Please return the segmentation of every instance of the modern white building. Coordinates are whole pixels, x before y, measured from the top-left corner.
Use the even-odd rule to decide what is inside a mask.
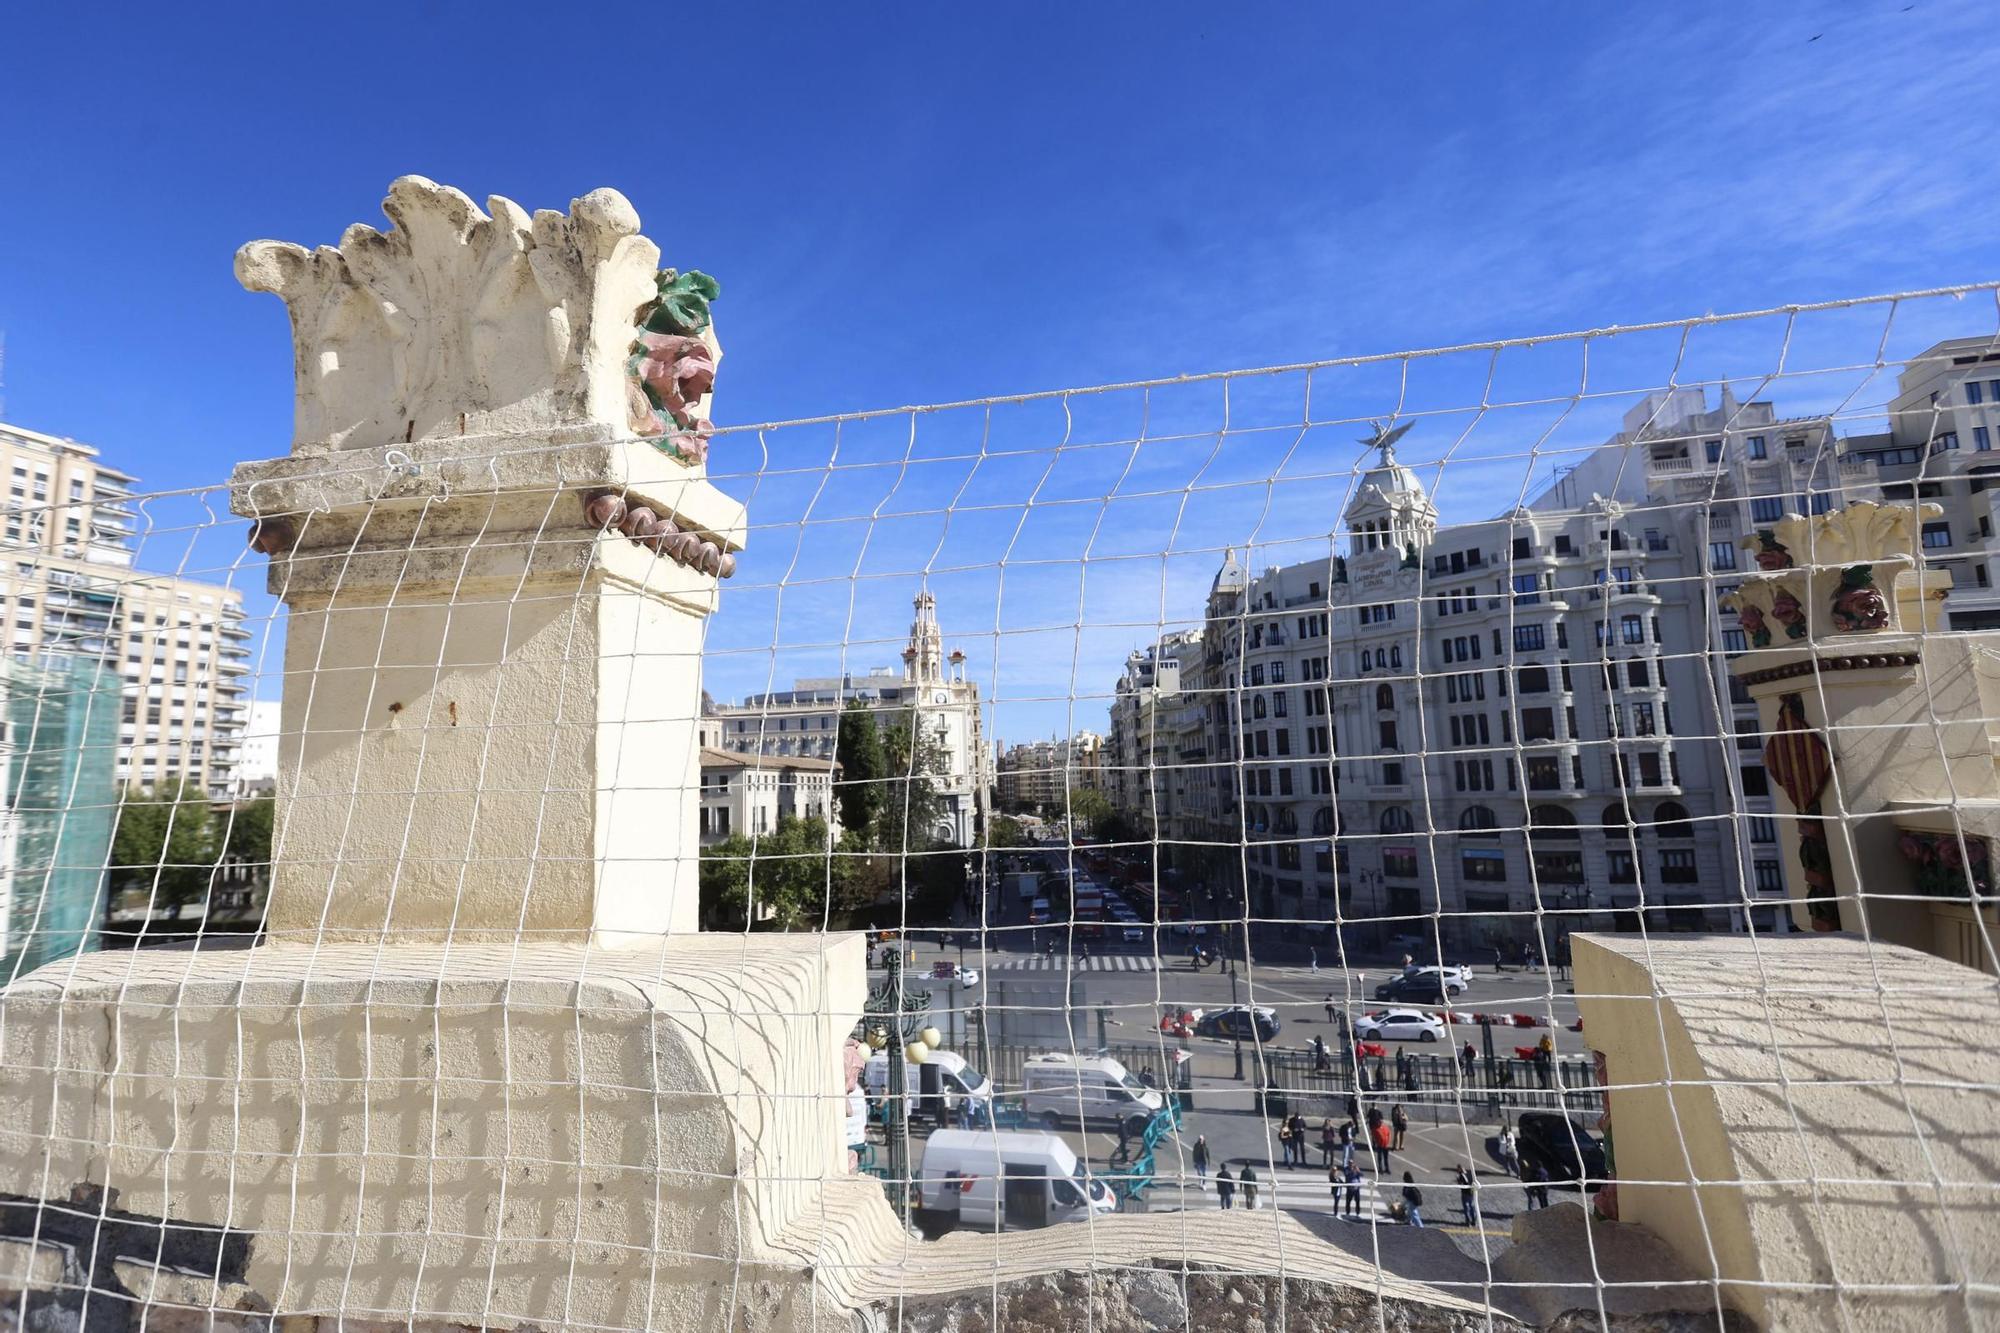
[[[250,639],[239,590],[184,578],[134,571],[131,545],[137,526],[129,505],[135,478],[101,462],[96,449],[75,441],[0,424],[0,465],[9,480],[7,507],[0,521],[0,614],[5,616],[9,653],[16,661],[33,662],[49,654],[88,659],[116,671],[124,680],[124,705],[114,772],[119,784],[161,785],[188,780],[218,798],[228,795],[245,721]]]
[[[281,704],[278,700],[253,700],[247,706],[247,720],[242,735],[239,756],[232,776],[231,793],[237,800],[275,794],[278,764]]]
[[[840,713],[855,700],[874,712],[879,725],[914,715],[917,726],[943,750],[945,772],[934,776],[943,799],[938,825],[930,834],[947,845],[967,847],[977,844],[992,785],[993,760],[984,733],[979,687],[966,675],[963,651],[946,653],[933,595],[925,589],[914,596],[914,617],[901,668],[878,668],[865,675],[798,679],[790,689],[748,696],[741,705],[710,705],[704,729],[712,744],[734,753],[815,757],[838,764],[837,743]]]

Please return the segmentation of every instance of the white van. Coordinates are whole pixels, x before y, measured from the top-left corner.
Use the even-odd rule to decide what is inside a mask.
[[[1103,1182],[1090,1177],[1070,1147],[1056,1134],[1024,1131],[977,1131],[943,1130],[932,1135],[925,1146],[917,1181],[916,1220],[929,1235],[959,1226],[984,1230],[1037,1228],[1117,1211],[1117,1199]]]
[[[935,1050],[930,1053],[925,1067],[905,1062],[905,1091],[913,1111],[926,1092],[923,1069],[936,1068],[937,1093],[944,1099],[946,1116],[955,1115],[962,1102],[968,1098],[977,1103],[989,1103],[992,1097],[991,1081],[956,1053],[948,1050]],[[888,1056],[886,1052],[877,1052],[868,1059],[863,1072],[863,1082],[870,1096],[879,1100],[888,1095]]]
[[[1124,1124],[1135,1133],[1165,1105],[1162,1093],[1143,1084],[1113,1057],[1048,1053],[1029,1058],[1023,1065],[1024,1112],[1051,1130],[1076,1122]]]

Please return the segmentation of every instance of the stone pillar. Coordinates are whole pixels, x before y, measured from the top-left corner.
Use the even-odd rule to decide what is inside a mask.
[[[700,655],[704,624],[746,533],[744,509],[704,480],[705,408],[718,352],[707,313],[712,281],[666,271],[622,196],[598,190],[564,213],[527,213],[495,198],[488,218],[459,192],[405,177],[384,204],[397,229],[350,228],[336,249],[253,243],[237,259],[241,281],[287,301],[297,349],[297,436],[291,456],[239,466],[232,477],[232,507],[257,521],[252,541],[271,556],[269,589],[287,604],[277,859],[267,926],[272,939],[529,939],[635,943],[697,928]]]
[[[1991,653],[1998,635],[1938,632],[1939,607],[1951,577],[1920,565],[1919,525],[1939,507],[1858,503],[1822,516],[1792,516],[1744,541],[1760,566],[1728,600],[1751,645],[1729,665],[1757,703],[1765,760],[1780,797],[1786,877],[1796,923],[1803,929],[1866,931],[1870,937],[1937,952],[1937,911],[1967,900],[1963,885],[1931,904],[1905,855],[1905,835],[1917,827],[1950,833],[1954,854],[1981,861],[2000,806],[1991,719],[2000,716],[2000,669]]]

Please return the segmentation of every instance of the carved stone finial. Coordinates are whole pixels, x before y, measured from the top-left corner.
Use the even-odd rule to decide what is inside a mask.
[[[239,250],[235,271],[246,288],[274,293],[286,301],[293,328],[296,378],[295,453],[367,448],[456,435],[514,435],[590,426],[607,436],[649,435],[682,461],[699,462],[707,430],[706,405],[720,351],[706,315],[715,284],[701,274],[660,273],[658,246],[639,233],[639,217],[621,193],[601,188],[573,201],[568,214],[545,209],[532,215],[501,196],[488,199],[489,217],[463,192],[408,175],[393,183],[382,208],[395,225],[386,232],[356,224],[331,248],[258,240]]]

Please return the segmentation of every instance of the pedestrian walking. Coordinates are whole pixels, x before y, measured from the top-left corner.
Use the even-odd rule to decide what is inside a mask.
[[[1198,1181],[1205,1185],[1209,1156],[1209,1152],[1205,1137],[1198,1135],[1191,1152],[1192,1163],[1197,1173]]]
[[[1405,1171],[1403,1175],[1404,1186],[1401,1192],[1409,1225],[1421,1229],[1424,1225],[1421,1214],[1423,1199],[1421,1191],[1415,1184],[1412,1173]]]
[[[1545,1166],[1539,1163],[1529,1169],[1527,1178],[1530,1182],[1527,1189],[1528,1207],[1532,1209],[1538,1207],[1545,1209],[1549,1208],[1548,1182],[1550,1178]]]
[[[1326,996],[1324,1002],[1327,1024],[1332,1025],[1335,1019],[1336,1003],[1334,994],[1330,992]]]
[[[1243,1194],[1245,1209],[1255,1210],[1257,1206],[1258,1190],[1258,1179],[1251,1164],[1246,1163],[1243,1167],[1239,1178]]]
[[[1399,1152],[1404,1150],[1406,1136],[1409,1125],[1409,1118],[1403,1105],[1399,1103],[1392,1108],[1391,1121],[1393,1132],[1392,1148]]]
[[[1459,1062],[1462,1079],[1469,1084],[1473,1077],[1477,1058],[1475,1047],[1468,1041],[1463,1047],[1459,1056]]]
[[[1216,1186],[1220,1209],[1227,1210],[1232,1208],[1236,1184],[1225,1163],[1217,1169]]]
[[[1551,1036],[1545,1033],[1535,1049],[1534,1059],[1533,1063],[1540,1086],[1544,1090],[1551,1088],[1554,1056],[1554,1044]]]
[[[1364,1179],[1362,1171],[1350,1161],[1343,1171],[1342,1175],[1345,1191],[1341,1206],[1342,1215],[1358,1217],[1361,1215],[1361,1185]]]
[[[1390,1156],[1392,1141],[1392,1132],[1389,1124],[1385,1121],[1378,1121],[1373,1128],[1373,1138],[1375,1151],[1376,1169],[1378,1173],[1387,1174],[1390,1170]]]
[[[1323,1119],[1320,1135],[1320,1143],[1322,1154],[1322,1165],[1330,1169],[1339,1143],[1339,1137],[1333,1120],[1330,1116]]]
[[[1281,1163],[1286,1167],[1291,1167],[1293,1158],[1292,1139],[1292,1127],[1289,1119],[1281,1119],[1278,1128],[1278,1135],[1281,1152]]]
[[[1313,974],[1318,975],[1320,969],[1317,957],[1316,947],[1310,950],[1310,970]]]
[[[1475,1176],[1465,1163],[1459,1163],[1456,1168],[1456,1177],[1459,1188],[1461,1208],[1466,1226],[1476,1225],[1477,1214]]]
[[[1501,1163],[1511,1177],[1518,1177],[1520,1172],[1516,1134],[1512,1126],[1505,1126],[1499,1136],[1498,1150]]]

